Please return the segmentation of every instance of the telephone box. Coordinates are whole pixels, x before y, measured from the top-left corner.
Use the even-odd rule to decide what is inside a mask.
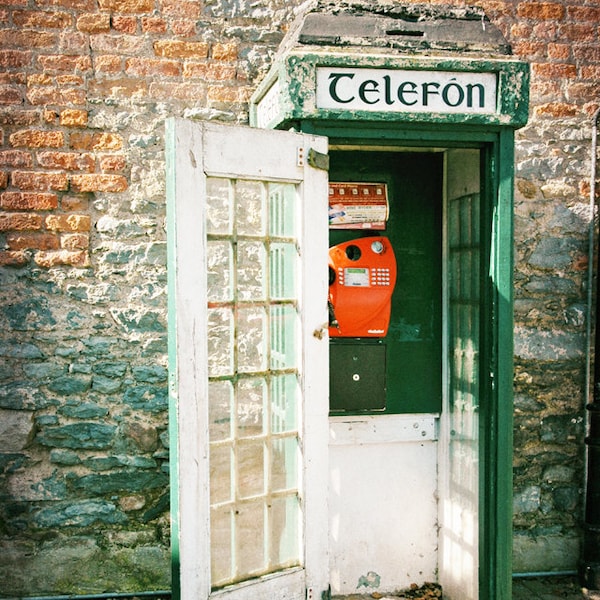
[[[172,340],[194,332],[209,339],[207,370],[189,377],[185,366],[203,362],[200,349],[183,356],[171,345],[172,451],[179,459],[173,476],[174,549],[180,582],[200,581],[185,597],[312,598],[389,592],[430,581],[440,583],[448,600],[509,600],[511,596],[512,418],[512,218],[514,131],[526,124],[528,112],[528,65],[514,59],[502,35],[478,10],[361,3],[361,10],[319,4],[302,13],[287,35],[271,69],[252,97],[248,141],[236,141],[226,126],[170,123],[169,145],[184,147],[170,162],[170,224]],[[187,282],[182,274],[205,254],[208,283]],[[197,444],[191,422],[205,421],[208,438],[189,456],[187,444]],[[208,321],[194,318],[198,295],[207,296]],[[249,205],[265,218],[257,233],[250,233]],[[196,193],[205,198],[206,210],[182,208]],[[200,526],[195,498],[209,490]],[[194,250],[177,251],[186,235],[198,240]],[[265,275],[251,290],[244,284],[263,266]],[[233,266],[233,275],[213,275],[219,265]],[[182,399],[191,394],[197,404],[190,410]],[[283,264],[289,258],[296,266],[292,272]],[[224,465],[221,477],[212,475],[219,464]],[[201,556],[216,556],[207,567]],[[220,147],[213,157],[204,147]],[[266,177],[272,165],[282,170]],[[264,338],[266,351],[256,354]]]

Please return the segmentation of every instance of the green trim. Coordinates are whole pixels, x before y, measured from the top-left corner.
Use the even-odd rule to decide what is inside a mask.
[[[165,124],[166,174],[167,249],[168,323],[168,361],[169,383],[169,455],[170,489],[171,547],[171,556],[172,596],[173,600],[180,598],[179,521],[179,449],[177,387],[177,346],[175,296],[176,268],[176,228],[174,207],[176,196],[175,152],[176,144],[175,119],[168,119]]]
[[[528,114],[529,64],[520,61],[506,59],[406,56],[372,54],[312,53],[293,50],[277,61],[251,98],[250,121],[252,125],[270,128],[284,128],[298,120],[306,119],[382,121],[388,123],[452,124],[491,125],[521,127],[527,123]],[[497,75],[497,111],[493,114],[398,112],[376,112],[356,110],[325,110],[316,107],[316,73],[318,67],[384,68],[397,70],[466,72],[475,73],[493,73]],[[276,107],[271,106],[266,122],[260,122],[258,106],[273,85],[278,85],[275,95]]]

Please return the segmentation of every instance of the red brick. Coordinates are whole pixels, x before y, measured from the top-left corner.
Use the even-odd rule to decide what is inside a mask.
[[[62,248],[68,250],[72,251],[85,250],[89,247],[89,236],[84,234],[78,233],[73,234],[66,234],[62,236],[60,242]]]
[[[600,22],[600,8],[594,7],[574,6],[567,7],[568,16],[574,21],[584,22],[585,21],[589,21],[596,24]]]
[[[198,1],[167,0],[159,0],[158,4],[159,4],[162,15],[175,16],[196,20],[202,16],[202,3]]]
[[[93,155],[88,153],[62,152],[43,151],[37,154],[38,163],[44,168],[57,169],[63,169],[67,171],[78,171],[93,172],[95,167],[95,159]]]
[[[25,11],[19,10],[12,13],[13,21],[17,26],[22,27],[38,29],[48,28],[57,29],[66,29],[72,25],[72,16],[68,13],[55,11],[51,12],[47,11]]]
[[[197,29],[195,20],[185,19],[174,19],[170,21],[171,31],[176,35],[180,37],[192,37],[197,35]]]
[[[48,109],[44,109],[42,116],[42,120],[46,123],[50,125],[56,124],[58,122],[59,116],[58,112],[56,110]]]
[[[95,68],[98,73],[117,73],[121,72],[122,68],[122,60],[120,56],[110,55],[103,55],[95,58]]]
[[[513,46],[513,50],[515,54],[521,57],[532,58],[544,58],[546,55],[546,43],[537,41],[525,40],[519,40]]]
[[[597,40],[597,29],[596,25],[586,24],[575,24],[573,25],[562,25],[560,28],[560,40],[564,41],[581,42],[593,42]]]
[[[60,124],[64,126],[71,127],[82,127],[87,125],[88,119],[88,113],[86,110],[70,109],[65,109],[60,114]]]
[[[43,106],[52,105],[63,105],[68,104],[85,105],[86,99],[85,90],[80,88],[68,89],[62,89],[52,86],[38,86],[29,88],[26,95],[31,104]]]
[[[580,110],[578,106],[564,103],[555,102],[553,103],[542,104],[534,107],[534,114],[538,116],[567,117],[576,116]]]
[[[167,30],[167,23],[165,19],[157,17],[142,17],[141,20],[142,31],[146,33],[165,33]]]
[[[64,211],[68,212],[73,211],[84,211],[88,210],[89,202],[87,197],[81,196],[63,196],[61,199],[61,207]]]
[[[45,219],[45,225],[48,230],[64,232],[84,232],[90,230],[91,220],[88,215],[48,215]]]
[[[126,59],[125,68],[126,73],[139,76],[160,76],[175,77],[181,75],[181,66],[177,61],[171,60],[136,58]]]
[[[10,250],[22,250],[26,249],[49,250],[54,250],[60,248],[60,241],[57,235],[50,233],[37,232],[35,233],[8,233],[6,236],[7,245]]]
[[[38,266],[47,268],[64,265],[78,267],[88,267],[90,263],[89,257],[87,251],[80,251],[59,250],[55,251],[43,251],[37,252],[34,256],[34,261]]]
[[[581,77],[584,79],[600,80],[600,65],[591,65],[589,66],[582,66],[581,71]]]
[[[203,84],[190,83],[186,84],[158,82],[155,82],[150,85],[149,93],[150,97],[157,99],[170,99],[186,100],[198,102],[203,102],[206,96],[206,86]]]
[[[93,50],[97,53],[103,53],[115,55],[129,55],[134,56],[140,54],[140,50],[144,44],[144,39],[134,35],[116,34],[98,34],[90,36],[90,42]]]
[[[583,46],[573,45],[573,54],[576,59],[582,62],[600,62],[600,46],[587,47]]]
[[[233,43],[215,43],[212,47],[212,58],[216,60],[233,61],[237,59],[238,55],[238,48],[237,44]]]
[[[208,97],[209,101],[226,103],[235,102],[239,103],[248,101],[252,93],[249,88],[239,87],[210,86],[208,90]]]
[[[111,192],[115,193],[125,191],[128,186],[127,180],[123,175],[105,174],[84,174],[80,175],[72,175],[71,188],[75,192]]]
[[[567,85],[566,94],[569,99],[573,102],[581,101],[583,103],[587,102],[590,98],[600,98],[600,80],[595,80],[588,82],[573,82]]]
[[[236,67],[232,65],[227,65],[220,63],[204,63],[191,62],[187,63],[184,63],[183,73],[184,77],[201,79],[203,81],[217,81],[234,80],[236,76]]]
[[[34,48],[38,49],[45,48],[52,48],[56,47],[58,39],[56,33],[45,32],[30,30],[5,29],[0,31],[0,46],[11,48]]]
[[[517,16],[524,18],[528,18],[537,20],[558,19],[562,19],[565,13],[565,9],[563,5],[558,3],[530,2],[520,2],[517,7]]]
[[[51,55],[45,55],[37,57],[37,61],[40,67],[46,72],[89,72],[92,68],[91,58],[87,56]]]
[[[19,105],[23,103],[23,96],[22,91],[18,87],[7,85],[0,85],[0,104],[5,105]]]
[[[70,10],[82,12],[90,12],[97,8],[95,0],[36,0],[36,5],[40,6],[61,7],[66,8]]]
[[[21,251],[0,251],[0,266],[23,266],[28,263],[28,258],[25,252]]]
[[[105,33],[110,31],[110,15],[107,13],[89,13],[78,16],[76,26],[79,31],[89,33]]]
[[[120,33],[131,34],[131,35],[136,34],[138,22],[136,17],[130,16],[115,15],[111,19],[111,25],[114,30]]]
[[[70,136],[70,147],[79,150],[92,150],[96,151],[101,150],[120,150],[123,146],[123,139],[119,134],[105,133],[73,132]]]
[[[30,167],[33,165],[33,159],[31,153],[17,150],[5,150],[0,152],[0,165],[16,168]]]
[[[0,231],[8,231],[37,230],[41,229],[42,223],[42,218],[39,214],[23,213],[0,213]]]
[[[0,50],[0,68],[5,69],[21,69],[30,65],[34,54],[28,50],[5,50]]]
[[[148,82],[144,79],[138,79],[131,77],[120,77],[115,79],[104,79],[102,80],[96,79],[91,82],[88,88],[88,93],[90,98],[98,98],[104,101],[107,97],[112,98],[124,98],[129,99],[137,97],[146,97],[148,89]]]
[[[532,66],[533,75],[555,79],[573,78],[577,76],[577,69],[575,65],[563,63],[534,63]]]
[[[22,190],[35,191],[45,191],[54,190],[63,191],[68,188],[68,180],[65,173],[32,172],[30,171],[13,171],[11,178],[12,185]]]
[[[190,58],[203,59],[208,57],[209,44],[205,42],[188,42],[177,40],[159,40],[154,43],[154,51],[157,56],[168,58]]]
[[[112,155],[107,155],[100,158],[100,169],[104,172],[120,172],[124,171],[127,165],[126,159],[122,156]]]
[[[100,10],[109,11],[113,13],[122,13],[126,14],[137,13],[151,13],[154,9],[154,0],[99,0],[98,4],[100,8]]]
[[[60,131],[49,131],[29,129],[16,132],[10,135],[9,141],[13,147],[21,147],[40,148],[44,147],[57,148],[64,146],[64,134]]]
[[[552,59],[564,60],[568,60],[570,57],[570,45],[561,43],[549,43],[548,46],[548,57]]]
[[[39,115],[40,117],[39,109],[33,110],[21,110],[11,107],[11,110],[0,111],[0,124],[6,125],[23,127],[30,126],[39,122]]]
[[[0,195],[0,207],[6,210],[16,210],[20,211],[35,210],[52,210],[58,207],[58,199],[56,195],[48,193],[16,192],[5,192]]]
[[[0,189],[5,189],[8,185],[8,173],[4,171],[0,171]]]

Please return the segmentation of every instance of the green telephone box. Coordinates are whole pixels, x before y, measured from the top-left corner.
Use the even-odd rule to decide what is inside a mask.
[[[511,596],[512,414],[512,283],[514,131],[527,123],[529,65],[514,59],[500,32],[479,12],[448,12],[430,7],[426,15],[414,6],[393,5],[376,9],[363,3],[361,11],[318,6],[303,15],[288,35],[270,71],[251,100],[251,122],[255,127],[294,130],[328,137],[329,157],[312,156],[315,167],[328,169],[330,183],[386,184],[387,210],[383,225],[330,229],[330,246],[374,235],[386,235],[395,251],[397,270],[388,332],[380,338],[330,338],[330,419],[382,419],[399,415],[431,415],[437,424],[438,526],[437,573],[446,598],[462,600],[508,600]]]

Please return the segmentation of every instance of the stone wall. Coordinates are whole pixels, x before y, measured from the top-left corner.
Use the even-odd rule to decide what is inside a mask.
[[[0,595],[37,595],[157,590],[170,588],[167,404],[164,121],[169,115],[246,123],[248,97],[266,70],[298,2],[222,0],[6,0],[0,8],[0,551]],[[584,479],[584,393],[588,209],[591,116],[600,103],[599,9],[591,2],[508,2],[479,2],[507,36],[519,57],[532,62],[531,121],[517,136],[516,195],[516,243],[515,570],[574,569],[579,545]]]

